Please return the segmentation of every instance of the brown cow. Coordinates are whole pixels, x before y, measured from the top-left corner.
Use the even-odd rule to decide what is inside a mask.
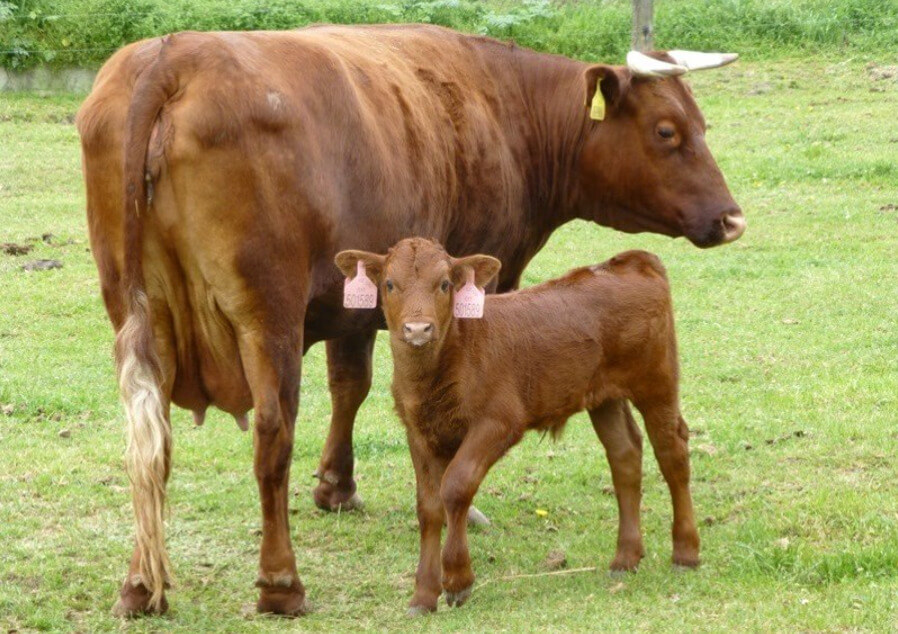
[[[455,319],[452,300],[468,274],[482,288],[500,271],[500,261],[483,254],[454,259],[436,242],[415,238],[401,241],[385,255],[346,250],[335,257],[342,272],[353,276],[361,259],[368,275],[380,285],[394,363],[392,390],[397,412],[405,425],[416,475],[421,547],[411,614],[435,610],[442,590],[450,605],[461,605],[469,596],[474,579],[468,550],[465,518],[473,498],[489,469],[531,429],[559,434],[570,416],[586,409],[609,457],[620,514],[618,545],[611,569],[634,570],[643,555],[639,521],[641,486],[641,438],[613,422],[619,415],[620,399],[631,400],[640,411],[673,500],[673,563],[694,568],[699,562],[699,544],[689,487],[688,431],[679,410],[677,350],[670,292],[665,271],[657,257],[644,251],[627,251],[599,265],[574,270],[560,278],[525,290],[487,297],[482,319]],[[448,526],[446,542],[440,558],[440,538],[444,516]]]
[[[79,114],[90,238],[107,310],[117,334],[118,371],[129,422],[128,461],[136,519],[136,547],[116,611],[123,614],[165,610],[164,586],[170,575],[161,522],[171,455],[170,404],[191,409],[199,422],[210,404],[234,415],[241,424],[254,408],[255,469],[263,510],[259,610],[281,613],[301,613],[306,595],[298,576],[288,528],[288,482],[303,351],[326,339],[333,424],[320,464],[316,502],[327,509],[354,504],[352,424],[371,382],[371,350],[383,315],[342,309],[340,277],[332,262],[335,253],[352,245],[377,252],[410,235],[434,235],[454,253],[490,253],[504,263],[497,290],[516,288],[524,267],[558,226],[578,217],[626,231],[650,231],[687,238],[702,247],[730,242],[741,234],[745,224],[704,141],[705,122],[687,87],[678,77],[650,78],[642,74],[681,73],[693,61],[663,55],[633,68],[586,64],[432,26],[322,26],[292,32],[184,33],[132,44],[115,54],[104,66]],[[621,433],[636,433],[620,407],[615,421]],[[604,120],[591,119],[584,102],[605,107]]]

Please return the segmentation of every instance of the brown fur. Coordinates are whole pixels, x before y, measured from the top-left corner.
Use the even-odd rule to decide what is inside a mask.
[[[453,259],[436,242],[407,238],[391,249],[386,256],[356,251],[340,252],[335,261],[349,275],[360,258],[380,285],[394,360],[393,393],[397,410],[407,430],[418,483],[418,506],[422,546],[412,610],[433,610],[442,589],[453,606],[465,601],[474,579],[468,554],[465,520],[471,501],[488,469],[529,430],[560,431],[570,416],[587,409],[608,454],[621,510],[618,551],[611,568],[634,570],[643,554],[639,525],[641,438],[627,411],[624,427],[614,424],[623,400],[632,401],[641,413],[674,502],[673,562],[688,566],[698,565],[699,545],[689,490],[688,433],[679,411],[677,350],[670,293],[665,270],[656,256],[642,251],[625,252],[597,266],[573,270],[563,277],[531,288],[486,298],[483,318],[459,320],[452,316],[453,287],[459,287],[465,268],[473,268],[479,285],[485,284],[498,271],[498,263],[487,255]],[[439,560],[440,530],[444,511],[448,521],[448,535]],[[411,328],[431,333],[426,344]],[[452,282],[447,292],[441,284],[445,279]]]
[[[291,586],[263,585],[260,609],[296,612],[304,605],[289,539],[286,496],[302,354],[312,344],[326,339],[334,419],[320,464],[316,503],[334,509],[354,501],[352,424],[370,385],[372,339],[383,317],[341,309],[341,278],[332,265],[333,254],[350,245],[380,251],[408,235],[433,235],[456,253],[487,252],[503,261],[498,290],[516,288],[523,269],[557,227],[579,217],[627,231],[655,231],[709,246],[722,241],[723,214],[738,211],[704,142],[704,120],[684,84],[678,79],[651,81],[632,78],[626,68],[586,64],[432,26],[324,26],[283,33],[182,33],[128,45],[106,62],[79,114],[90,238],[107,310],[117,332],[121,330],[139,293],[147,293],[152,347],[139,362],[145,367],[156,356],[160,402],[192,409],[199,419],[210,404],[233,414],[239,421],[254,408],[257,472],[264,516],[260,573],[262,580],[291,575]],[[164,576],[142,562],[151,555],[143,545],[134,552],[129,579],[143,571],[150,586],[128,591],[128,612],[139,612],[149,594],[158,609]],[[583,104],[600,73],[609,105],[605,122],[591,121]],[[658,140],[654,127],[660,119],[671,120],[680,130],[676,148]]]

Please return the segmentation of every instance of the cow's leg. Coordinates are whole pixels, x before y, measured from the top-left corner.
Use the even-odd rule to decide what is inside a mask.
[[[690,471],[688,451],[688,429],[680,414],[676,403],[643,405],[636,403],[645,420],[646,429],[661,471],[669,487],[673,505],[673,523],[672,527],[673,547],[673,564],[687,567],[696,567],[699,563],[699,547],[700,543],[694,517],[693,506],[689,487]]]
[[[474,580],[467,540],[467,515],[473,498],[486,474],[495,462],[521,438],[521,431],[493,421],[483,421],[473,426],[447,468],[442,480],[440,491],[447,518],[447,537],[442,553],[442,586],[446,594],[447,603],[451,606],[461,606],[469,597]]]
[[[295,558],[290,539],[288,520],[288,484],[299,395],[298,390],[301,368],[301,345],[289,345],[281,337],[277,344],[255,333],[240,336],[240,353],[252,395],[255,419],[254,430],[254,468],[260,495],[263,517],[259,575],[256,584],[261,590],[257,606],[259,612],[298,616],[306,611],[305,591],[296,571]]]
[[[316,474],[320,481],[313,494],[316,506],[326,510],[351,510],[362,504],[353,478],[354,460],[352,438],[354,423],[357,412],[369,392],[372,376],[372,355],[376,330],[346,336],[326,342],[329,386],[332,404],[331,426]]]
[[[640,525],[640,513],[642,470],[642,436],[630,410],[628,402],[622,398],[608,401],[589,412],[593,426],[606,451],[619,509],[619,526],[616,556],[609,567],[614,571],[635,571],[644,553]]]
[[[417,493],[417,512],[420,534],[420,546],[419,561],[416,573],[415,591],[409,607],[408,615],[413,616],[435,611],[442,590],[441,581],[440,543],[445,513],[440,495],[440,485],[447,463],[445,459],[435,456],[417,431],[410,429],[408,433],[409,446],[416,477]]]

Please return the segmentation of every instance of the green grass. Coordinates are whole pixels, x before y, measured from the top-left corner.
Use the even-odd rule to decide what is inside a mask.
[[[169,616],[123,624],[108,615],[131,550],[131,512],[122,460],[123,432],[111,361],[112,340],[87,243],[77,136],[71,122],[77,98],[0,95],[0,241],[35,244],[28,256],[0,256],[0,403],[15,407],[0,423],[0,629],[74,631],[479,631],[895,631],[898,627],[898,481],[895,476],[898,435],[898,167],[898,85],[892,80],[872,81],[865,64],[885,57],[826,64],[805,59],[752,63],[695,75],[693,85],[710,125],[709,142],[750,222],[747,234],[734,245],[706,252],[656,235],[625,235],[581,222],[560,229],[525,274],[528,285],[628,248],[647,248],[661,255],[669,269],[676,304],[682,361],[684,414],[692,429],[693,489],[703,543],[703,566],[694,573],[675,573],[670,566],[670,499],[650,451],[645,458],[644,526],[648,555],[637,574],[613,579],[604,570],[613,553],[617,515],[605,458],[585,416],[576,416],[557,445],[532,434],[489,474],[477,503],[494,521],[491,528],[472,531],[471,546],[478,587],[468,605],[409,624],[402,614],[412,591],[417,549],[412,468],[388,391],[390,359],[383,337],[378,343],[374,387],[360,414],[356,437],[359,488],[368,505],[363,513],[331,515],[313,509],[310,478],[326,435],[329,408],[322,346],[307,354],[293,471],[292,532],[300,569],[315,611],[297,622],[253,615],[260,515],[251,462],[251,438],[224,415],[211,414],[204,428],[194,428],[188,413],[176,411],[169,544],[178,579]],[[570,568],[598,566],[600,571],[559,577],[501,578],[544,571],[543,560],[551,549],[564,549]],[[62,270],[26,274],[21,263],[38,257],[62,260]]]
[[[172,0],[0,0],[0,66],[18,70],[45,64],[57,66],[97,65],[123,44],[142,38],[188,29],[211,30],[286,29],[317,22],[352,23],[403,22],[427,22],[514,40],[523,46],[588,59],[621,59],[630,46],[631,0],[294,0],[196,0],[190,3]],[[893,47],[898,29],[898,3],[894,0],[666,0],[656,3],[655,31],[659,48],[727,49],[762,58],[785,51],[824,51],[834,54],[847,50],[877,51]]]

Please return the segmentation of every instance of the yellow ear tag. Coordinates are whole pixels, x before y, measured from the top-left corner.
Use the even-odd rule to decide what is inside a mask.
[[[590,117],[591,119],[600,121],[604,119],[605,115],[605,101],[600,88],[601,78],[598,78],[595,91],[590,110]]]

